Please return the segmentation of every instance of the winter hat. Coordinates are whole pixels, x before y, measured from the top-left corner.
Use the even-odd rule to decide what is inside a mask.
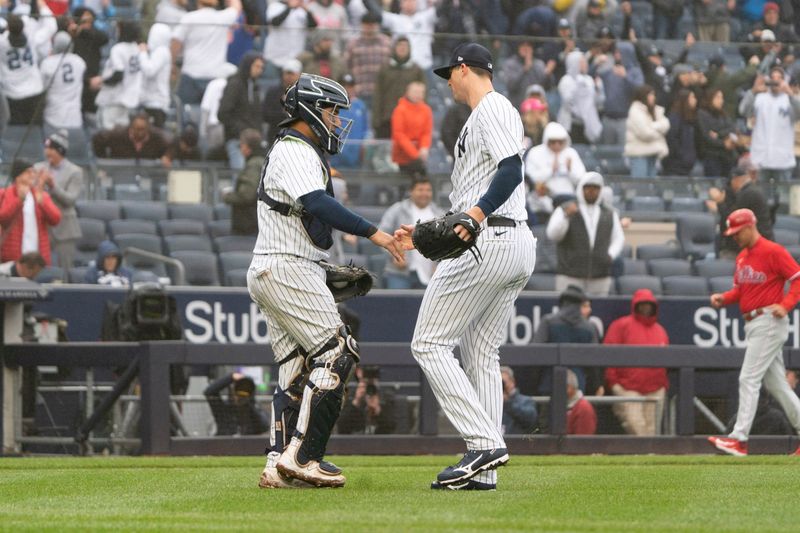
[[[65,155],[69,147],[68,134],[66,130],[60,130],[50,135],[45,141],[45,147],[55,150],[63,156]]]
[[[34,166],[32,162],[26,159],[22,158],[18,158],[13,161],[11,166],[10,173],[10,178],[14,179],[26,171]]]

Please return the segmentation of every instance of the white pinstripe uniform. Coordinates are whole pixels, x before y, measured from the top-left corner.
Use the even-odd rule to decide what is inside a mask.
[[[266,317],[276,362],[282,360],[299,346],[308,353],[315,353],[336,333],[342,322],[332,295],[325,282],[325,272],[317,262],[328,257],[327,252],[315,246],[306,232],[299,217],[282,215],[259,200],[257,209],[259,232],[247,278],[249,293]],[[317,154],[311,146],[300,140],[286,137],[277,142],[269,155],[269,164],[262,172],[265,193],[277,201],[299,207],[298,198],[315,190],[324,190],[328,179]],[[278,386],[285,391],[302,368],[303,358],[297,357],[280,366]],[[274,427],[271,442],[274,446]]]
[[[511,316],[514,302],[532,273],[535,262],[536,241],[526,223],[524,183],[492,214],[516,220],[516,227],[487,226],[486,220],[476,243],[484,259],[479,263],[468,253],[454,259],[441,262],[430,281],[422,301],[411,347],[414,356],[425,373],[444,412],[465,440],[470,451],[505,447],[501,430],[503,399],[498,350],[505,338],[506,326]],[[501,160],[523,153],[523,127],[519,114],[505,96],[490,91],[476,106],[462,129],[454,151],[455,165],[452,177],[453,190],[450,196],[453,212],[465,211],[475,205],[487,190]],[[486,483],[496,483],[496,471],[487,471],[477,475],[474,480]],[[453,347],[460,346],[463,371],[453,354]]]

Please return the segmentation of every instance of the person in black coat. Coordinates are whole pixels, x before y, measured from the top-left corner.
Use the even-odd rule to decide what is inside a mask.
[[[459,103],[453,103],[447,110],[441,124],[441,139],[448,153],[452,155],[459,135],[471,112],[471,108],[468,105]]]
[[[258,52],[249,52],[242,58],[238,72],[229,78],[220,101],[218,116],[225,129],[226,148],[230,168],[241,170],[246,165],[239,149],[239,137],[242,131],[249,128],[261,131],[262,121],[262,108],[261,99],[256,81],[262,74],[264,69],[264,60]]]
[[[226,375],[214,381],[203,392],[210,406],[217,428],[216,435],[251,435],[265,433],[269,428],[269,422],[265,413],[257,408],[254,397],[255,389],[255,384],[252,378],[237,372]],[[227,401],[222,399],[220,392],[226,388],[230,388]]]
[[[725,110],[724,93],[720,88],[709,92],[706,96],[706,103],[698,113],[697,126],[698,154],[702,161],[704,169],[704,175],[708,177],[729,175],[737,154],[736,145],[735,124]]]
[[[86,67],[84,75],[84,86],[82,94],[82,112],[89,113],[96,111],[95,99],[101,84],[100,71],[103,47],[110,41],[108,35],[94,26],[96,15],[92,9],[85,7],[76,7],[73,12],[73,20],[68,26],[69,32],[73,38],[73,52],[84,60]]]
[[[674,102],[669,115],[670,128],[667,134],[667,142],[670,154],[662,161],[664,175],[688,176],[697,161],[696,138],[697,98],[692,91],[682,89]]]

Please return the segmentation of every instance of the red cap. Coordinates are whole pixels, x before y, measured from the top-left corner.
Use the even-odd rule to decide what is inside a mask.
[[[521,103],[520,110],[523,114],[529,111],[543,111],[548,109],[547,105],[537,98],[528,98]]]
[[[739,209],[734,211],[728,216],[726,221],[727,229],[724,234],[726,236],[730,236],[736,233],[746,226],[755,226],[757,221],[756,217],[750,209]]]
[[[765,13],[768,11],[772,10],[776,11],[780,11],[779,5],[775,2],[768,2],[764,4],[763,13]]]

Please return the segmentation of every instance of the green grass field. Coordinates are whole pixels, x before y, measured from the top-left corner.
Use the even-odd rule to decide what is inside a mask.
[[[255,486],[264,461],[259,457],[143,458],[0,458],[0,529],[7,531],[33,530],[198,531],[407,531],[686,531],[798,531],[798,506],[799,459],[767,456],[749,458],[664,456],[614,457],[513,457],[510,465],[500,470],[501,483],[496,493],[430,491],[428,484],[442,467],[454,462],[457,457],[374,457],[352,456],[331,458],[345,470],[348,480],[344,489],[289,491],[260,490]]]

